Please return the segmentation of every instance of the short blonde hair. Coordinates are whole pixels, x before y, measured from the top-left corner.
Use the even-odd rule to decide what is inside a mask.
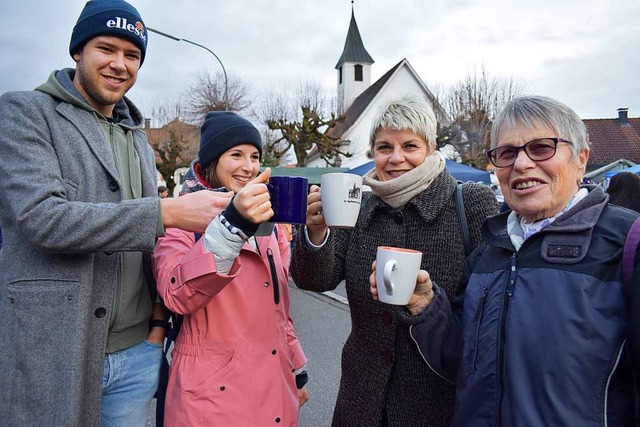
[[[411,96],[405,96],[398,99],[392,100],[385,104],[375,118],[372,125],[370,135],[370,149],[372,153],[377,132],[381,129],[406,130],[410,131],[424,139],[430,148],[436,148],[437,122],[432,106],[426,100]]]

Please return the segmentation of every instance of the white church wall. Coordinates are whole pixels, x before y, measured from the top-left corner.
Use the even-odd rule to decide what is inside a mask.
[[[393,99],[406,95],[426,97],[422,87],[408,67],[401,66],[376,96],[354,124],[343,135],[343,139],[350,140],[348,151],[353,154],[351,158],[342,157],[341,167],[354,168],[372,160],[366,156],[369,149],[369,135],[371,124],[382,106]],[[329,165],[323,160],[318,158],[311,160],[306,164],[310,167],[326,167]]]
[[[370,86],[371,82],[371,65],[367,64],[361,64],[363,67],[363,77],[362,81],[355,81],[355,67],[356,63],[348,62],[342,65],[342,83],[338,85],[338,98],[343,107],[350,105],[353,101],[356,98]]]

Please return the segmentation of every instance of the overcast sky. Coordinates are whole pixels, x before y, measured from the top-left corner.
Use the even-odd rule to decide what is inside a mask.
[[[429,88],[445,87],[461,80],[472,70],[484,66],[491,77],[512,77],[521,82],[527,93],[551,96],[573,107],[582,118],[615,118],[619,107],[629,107],[629,116],[640,117],[640,0],[360,0],[355,2],[355,16],[366,48],[375,61],[372,68],[372,83],[402,59],[406,57]],[[343,49],[351,13],[351,0],[132,0],[147,26],[205,45],[218,55],[230,76],[239,77],[254,94],[269,88],[293,88],[302,81],[318,81],[333,95],[336,84],[336,63]],[[51,70],[74,65],[67,51],[71,32],[85,0],[6,0],[0,15],[0,92],[32,89],[46,79]],[[150,33],[147,55],[136,85],[128,96],[144,110],[176,97],[192,84],[196,75],[206,68],[219,72],[220,67],[213,56],[200,48]]]

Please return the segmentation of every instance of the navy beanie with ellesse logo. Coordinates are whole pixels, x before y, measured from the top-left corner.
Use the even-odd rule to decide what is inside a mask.
[[[122,0],[90,0],[86,4],[79,17],[71,36],[69,52],[72,57],[91,39],[101,35],[116,36],[130,41],[140,49],[141,53],[140,66],[144,62],[147,45],[147,30],[138,11],[130,4]]]

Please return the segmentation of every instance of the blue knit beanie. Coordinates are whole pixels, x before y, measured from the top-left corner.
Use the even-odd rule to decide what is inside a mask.
[[[198,156],[199,162],[202,168],[205,168],[218,159],[226,151],[236,146],[244,144],[252,144],[258,149],[261,159],[262,155],[262,142],[260,132],[254,127],[252,123],[233,112],[223,111],[214,111],[208,113],[201,128],[200,145]]]
[[[141,52],[140,66],[144,62],[148,38],[147,30],[138,11],[126,1],[120,0],[90,0],[86,4],[79,17],[71,36],[69,52],[72,57],[91,39],[100,35],[115,36],[126,39],[138,47]]]

